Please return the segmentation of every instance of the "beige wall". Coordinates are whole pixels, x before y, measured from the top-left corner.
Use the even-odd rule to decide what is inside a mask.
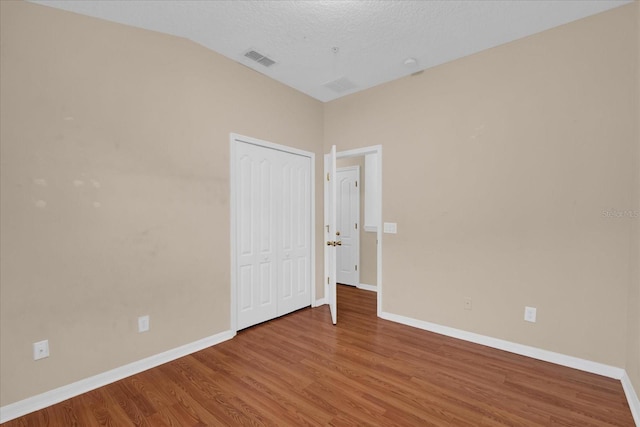
[[[1,339],[0,348],[1,406],[51,389],[229,329],[229,132],[234,132],[321,153],[323,104],[186,40],[101,21],[32,4],[1,1],[1,11],[1,146]],[[32,342],[49,338],[51,358],[32,361]],[[137,334],[136,317],[145,314],[151,315],[151,332]],[[317,193],[321,194],[322,156],[317,157]],[[316,213],[322,219],[322,203]],[[317,269],[322,284],[321,263]]]
[[[384,310],[390,312],[626,368],[638,391],[640,384],[640,272],[638,219],[608,217],[602,213],[640,208],[637,118],[637,4],[627,6],[472,56],[324,105],[186,40],[135,29],[30,4],[0,1],[0,222],[0,395],[1,406],[229,329],[229,180],[229,131],[316,152],[317,259],[322,261],[322,145],[337,144],[340,150],[382,144],[384,148],[383,219],[398,222],[398,235],[384,235]],[[51,341],[51,358],[32,362],[31,343],[46,338]],[[527,324],[521,320],[525,304],[538,307],[538,324]],[[151,314],[151,332],[137,335],[135,321],[142,314]],[[473,311],[462,310],[464,297],[473,298]],[[322,265],[317,262],[317,283],[322,283]]]
[[[383,221],[398,222],[398,235],[383,235],[383,311],[465,330],[616,366],[625,366],[630,259],[629,250],[630,220],[606,218],[604,211],[631,209],[636,108],[634,103],[636,30],[632,4],[505,45],[328,103],[325,107],[325,145],[336,144],[340,150],[383,144]],[[523,322],[524,305],[538,307],[538,323]],[[465,296],[473,300],[473,311],[462,309]]]
[[[633,220],[633,231],[631,235],[631,242],[632,248],[631,252],[632,266],[628,302],[627,360],[626,369],[638,396],[640,396],[640,83],[637,79],[635,83],[636,105],[635,133],[636,145],[636,150],[634,158],[636,159],[635,168],[636,173],[633,193],[634,197],[635,214]],[[636,4],[636,68],[636,73],[640,73],[640,7]]]
[[[360,273],[360,284],[364,284],[373,286],[377,286],[377,252],[376,241],[377,233],[364,231],[365,190],[365,167],[364,156],[349,158],[342,158],[337,160],[337,167],[360,166],[360,177],[359,181],[360,199],[360,217],[359,221],[360,239],[360,261],[359,265]]]
[[[632,382],[638,396],[640,396],[640,220],[638,216],[640,215],[640,204],[639,200],[640,188],[640,141],[636,150],[636,161],[638,174],[636,178],[635,193],[635,205],[633,223],[633,231],[631,234],[631,257],[632,261],[631,272],[631,279],[629,283],[628,306],[627,350],[626,359],[626,371]]]

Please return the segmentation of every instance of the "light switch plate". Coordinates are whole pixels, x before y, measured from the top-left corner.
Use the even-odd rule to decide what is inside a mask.
[[[397,223],[385,222],[383,228],[384,233],[393,234],[397,234]]]

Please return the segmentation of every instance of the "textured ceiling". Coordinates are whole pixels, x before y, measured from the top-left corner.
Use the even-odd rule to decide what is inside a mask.
[[[231,59],[322,101],[327,101],[541,31],[625,4],[630,1],[563,0],[441,1],[174,1],[167,0],[121,1],[49,1],[33,0],[33,2],[107,20],[188,38]],[[245,53],[251,48],[277,62],[268,68],[245,57]],[[415,65],[405,65],[406,58],[416,58]]]

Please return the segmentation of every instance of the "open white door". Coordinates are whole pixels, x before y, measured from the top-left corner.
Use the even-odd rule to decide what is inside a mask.
[[[336,245],[341,245],[340,241],[336,239],[336,146],[333,145],[329,154],[325,155],[324,169],[325,171],[325,231],[325,274],[327,281],[326,295],[329,305],[333,324],[337,324],[336,269]]]

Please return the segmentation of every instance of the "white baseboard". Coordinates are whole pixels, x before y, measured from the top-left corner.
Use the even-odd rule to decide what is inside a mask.
[[[318,307],[327,304],[326,299],[327,298],[316,299],[314,307]]]
[[[640,400],[632,384],[630,379],[625,371],[621,380],[622,385],[634,419],[636,426],[640,426]]]
[[[375,285],[363,284],[362,283],[356,286],[358,287],[356,288],[360,289],[375,292],[377,292],[377,288]]]
[[[621,380],[625,372],[624,369],[567,355],[507,341],[432,323],[398,315],[386,312],[381,312],[379,317],[410,326],[448,336],[498,349],[544,361],[616,379]]]
[[[475,343],[548,362],[608,377],[613,379],[620,380],[632,414],[636,425],[640,427],[640,400],[625,370],[621,368],[549,351],[512,342],[440,325],[403,316],[386,312],[381,312],[379,317],[388,320],[458,339]]]
[[[381,312],[379,317],[388,320],[458,339],[475,343],[548,362],[608,377],[613,379],[620,380],[631,411],[636,425],[640,427],[640,401],[627,374],[624,369],[575,357],[490,337],[470,332],[386,312]]]
[[[63,401],[138,373],[223,342],[234,337],[235,333],[231,331],[226,331],[143,359],[61,387],[43,393],[8,405],[0,407],[0,424],[5,422]]]
[[[163,352],[109,371],[40,394],[5,406],[0,407],[0,423],[3,423],[122,379],[228,340],[234,337],[235,333],[230,330]],[[636,424],[640,427],[640,401],[627,374],[624,369],[582,359],[482,335],[394,314],[386,312],[380,312],[381,318],[425,330],[506,351],[620,380]],[[325,298],[315,300],[316,307],[326,304]]]

